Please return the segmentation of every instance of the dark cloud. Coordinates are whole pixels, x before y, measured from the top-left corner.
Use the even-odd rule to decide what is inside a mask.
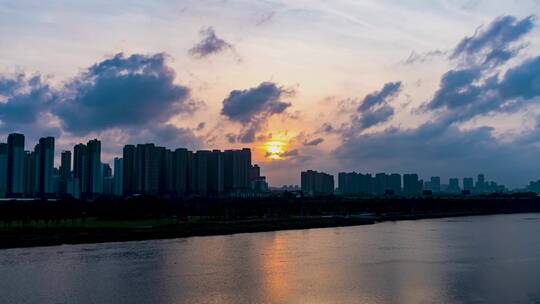
[[[292,149],[294,150],[286,151],[280,154],[280,156],[285,158],[290,157],[295,157],[299,155],[299,153],[298,149]]]
[[[221,114],[228,118],[229,120],[241,123],[243,127],[237,139],[241,142],[247,143],[255,141],[256,133],[260,131],[270,117],[273,115],[284,113],[283,112],[292,105],[287,102],[283,102],[282,98],[289,96],[295,92],[293,92],[270,82],[262,82],[259,86],[245,90],[235,90],[230,93],[228,97],[224,99]]]
[[[343,167],[371,172],[384,170],[398,172],[416,172],[425,176],[442,174],[447,177],[454,177],[473,176],[479,173],[485,173],[500,180],[512,180],[515,184],[523,183],[537,175],[536,169],[531,168],[530,163],[534,161],[536,152],[529,146],[503,143],[493,137],[491,128],[485,127],[464,131],[457,127],[444,124],[432,123],[426,123],[417,128],[405,130],[390,129],[374,134],[362,134],[346,139],[335,151],[337,157],[342,163]]]
[[[476,69],[464,70],[451,70],[444,74],[441,79],[438,91],[435,94],[432,100],[427,105],[428,109],[432,110],[440,108],[444,106],[450,109],[457,108],[470,103],[477,98],[481,93],[482,89],[474,84],[481,76],[481,70]]]
[[[166,58],[165,54],[145,55],[136,54],[128,57],[121,53],[94,65],[67,84],[61,100],[55,104],[53,111],[62,121],[65,130],[74,134],[83,135],[93,132],[98,132],[112,128],[138,127],[151,123],[164,123],[174,116],[181,113],[189,113],[195,110],[198,104],[188,99],[189,92],[188,88],[174,83],[175,73],[166,63]]]
[[[363,112],[372,109],[373,107],[383,103],[386,103],[392,100],[398,94],[401,89],[401,82],[390,82],[385,84],[383,88],[379,91],[377,91],[367,95],[363,100],[358,108],[358,112]]]
[[[385,105],[375,110],[369,110],[365,112],[359,117],[357,122],[361,129],[367,129],[373,126],[389,121],[394,114],[394,108],[389,105]]]
[[[418,63],[423,63],[431,60],[432,58],[437,57],[443,56],[447,54],[447,52],[439,50],[432,50],[434,51],[430,51],[423,53],[418,53],[414,51],[412,51],[408,58],[404,61],[403,60],[403,64],[408,65],[412,65]]]
[[[318,138],[304,142],[304,145],[307,146],[316,146],[322,143],[324,140],[324,139],[320,137]]]
[[[477,29],[473,36],[465,37],[457,46],[451,54],[450,58],[458,61],[463,65],[497,65],[502,63],[513,57],[522,46],[512,47],[512,44],[518,41],[525,35],[531,31],[534,26],[536,16],[529,16],[519,20],[513,16],[503,16],[496,19],[485,28],[481,27]]]
[[[16,126],[16,125],[33,123],[37,118],[40,113],[47,111],[54,99],[54,93],[51,89],[48,84],[43,82],[40,75],[28,76],[24,74],[19,74],[11,77],[7,76],[0,77],[0,102],[0,117],[0,121],[5,125]]]
[[[48,135],[58,136],[61,131],[55,124],[51,122],[54,118],[49,112],[50,107],[56,98],[56,93],[43,78],[39,74],[29,75],[22,73],[15,75],[6,75],[0,76],[0,134],[15,132],[21,132],[26,134],[29,139],[34,140],[42,136]]]
[[[204,58],[210,55],[219,53],[225,50],[234,48],[233,46],[221,38],[217,36],[213,27],[207,27],[209,28],[201,29],[200,34],[203,39],[199,42],[189,50],[189,54],[197,58]]]
[[[384,121],[393,114],[391,108],[385,116],[383,109],[386,102],[372,102],[365,106],[361,116],[352,116],[351,128],[340,132],[342,142],[335,151],[336,158],[341,161],[342,166],[349,169],[361,163],[363,170],[372,171],[382,170],[404,172],[417,172],[425,176],[442,174],[448,177],[472,176],[478,173],[486,173],[491,178],[512,182],[514,186],[525,183],[537,174],[530,164],[536,162],[538,151],[536,147],[540,140],[538,127],[523,135],[515,136],[508,142],[499,140],[493,136],[493,129],[489,127],[481,127],[470,129],[464,129],[461,124],[479,116],[495,113],[511,113],[540,101],[540,57],[530,58],[508,69],[503,66],[522,49],[523,45],[511,46],[530,31],[534,18],[530,17],[519,20],[513,17],[500,17],[493,22],[485,29],[480,29],[471,37],[465,38],[456,48],[451,57],[457,61],[458,67],[449,71],[442,76],[439,87],[432,98],[423,107],[423,111],[433,115],[433,120],[411,129],[389,128],[383,131],[368,134],[357,131],[371,124],[361,122],[378,110],[372,110],[370,104],[379,104],[380,115],[373,115],[373,122]],[[379,96],[378,92],[368,96]]]
[[[502,76],[494,75],[479,83],[483,76],[479,69],[450,71],[442,77],[440,86],[433,99],[426,104],[427,110],[434,110],[443,109],[442,116],[447,122],[463,122],[478,116],[493,113],[510,113],[521,109],[534,102],[536,97],[540,97],[540,57],[535,57],[527,60],[510,69]]]

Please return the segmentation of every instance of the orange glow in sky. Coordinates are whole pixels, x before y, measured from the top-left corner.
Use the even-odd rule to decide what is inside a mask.
[[[270,140],[264,144],[264,148],[266,152],[266,157],[270,159],[275,159],[273,160],[281,159],[281,155],[284,151],[286,146],[285,142],[277,140]]]

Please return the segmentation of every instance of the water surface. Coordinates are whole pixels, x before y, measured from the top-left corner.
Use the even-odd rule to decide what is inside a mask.
[[[540,214],[518,214],[414,221],[389,222],[366,226],[257,233],[151,241],[76,245],[0,250],[0,303],[303,303],[540,303]]]

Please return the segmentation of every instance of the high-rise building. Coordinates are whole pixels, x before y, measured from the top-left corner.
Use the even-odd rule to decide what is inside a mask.
[[[207,179],[208,183],[208,193],[214,195],[221,194],[224,190],[224,177],[223,156],[222,152],[218,150],[214,150],[209,154],[208,163]]]
[[[430,190],[435,193],[441,191],[441,186],[440,177],[436,176],[430,178]]]
[[[77,144],[74,148],[73,176],[74,182],[77,186],[79,194],[84,194],[88,193],[89,177],[89,160],[88,147],[81,143],[82,144]]]
[[[423,182],[419,180],[419,178],[417,174],[405,174],[403,177],[403,190],[404,194],[409,195],[418,195],[422,193],[422,186]]]
[[[123,158],[115,158],[114,161],[114,169],[113,190],[113,194],[117,196],[122,196],[124,192],[124,182],[123,184],[124,176],[124,162]]]
[[[388,180],[388,190],[392,191],[394,194],[398,194],[402,192],[402,178],[400,174],[394,174],[396,173],[389,175]]]
[[[122,194],[127,195],[131,195],[137,193],[137,189],[136,185],[137,181],[136,168],[137,170],[136,159],[136,147],[133,145],[126,145],[123,149],[123,162],[122,183],[123,187]],[[116,174],[116,163],[115,165],[115,176]]]
[[[459,179],[457,178],[450,178],[449,181],[448,191],[453,193],[460,192]]]
[[[47,137],[45,138],[40,138],[39,143],[35,147],[34,153],[35,157],[36,181],[36,193],[41,196],[48,195],[52,195],[55,191],[55,187],[53,179],[54,173],[54,137]]]
[[[72,156],[71,151],[62,151],[61,155],[60,175],[63,180],[67,180],[70,178],[71,174],[71,165],[72,159],[71,161]]]
[[[472,191],[474,189],[474,185],[473,178],[463,178],[463,190],[470,191]]]
[[[72,156],[71,151],[62,151],[61,154],[61,164],[59,170],[60,177],[59,192],[60,195],[64,195],[68,193],[68,181],[72,178],[71,175],[71,168]]]
[[[243,191],[251,189],[250,177],[251,163],[251,153],[250,149],[245,148],[241,150],[227,150],[223,152],[224,184],[224,190],[227,192]]]
[[[174,193],[180,196],[185,195],[188,191],[188,173],[189,151],[183,148],[179,148],[174,151],[173,156],[173,166],[174,188]]]
[[[334,191],[334,178],[332,175],[321,172],[313,171],[314,170],[309,170],[301,173],[301,188],[305,196],[331,195]]]
[[[101,142],[95,138],[94,140],[90,140],[87,144],[88,152],[88,184],[87,188],[88,194],[93,195],[100,195],[103,191],[103,176],[101,158]]]
[[[486,183],[484,174],[478,174],[477,179],[476,187],[475,188],[476,192],[481,193],[482,193],[486,192],[488,184]]]
[[[0,198],[6,197],[7,192],[8,176],[8,145],[5,143],[0,143]]]
[[[386,190],[388,190],[388,175],[384,173],[378,173],[375,175],[374,186],[374,190],[377,195],[381,195],[385,194]]]
[[[24,191],[24,155],[25,139],[23,134],[13,133],[8,135],[8,137],[7,174],[8,179],[7,182],[7,195],[14,197],[19,197],[23,195]]]
[[[255,164],[252,167],[251,165],[250,174],[250,180],[252,181],[258,179],[260,176],[261,178],[261,173],[259,165]]]
[[[31,151],[25,151],[24,170],[24,195],[27,197],[31,197],[38,193],[37,183],[38,181],[36,176],[37,172],[36,163],[36,154]]]

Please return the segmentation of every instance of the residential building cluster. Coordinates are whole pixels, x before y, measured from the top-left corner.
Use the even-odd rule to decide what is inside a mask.
[[[486,181],[483,174],[478,175],[476,181],[471,177],[463,178],[461,186],[458,178],[450,178],[447,184],[441,184],[441,177],[435,176],[425,181],[419,178],[418,174],[396,174],[378,173],[374,175],[351,172],[342,172],[338,174],[338,187],[334,192],[334,177],[326,173],[309,170],[301,173],[301,188],[304,195],[312,196],[321,195],[339,194],[344,195],[417,195],[435,193],[456,193],[469,194],[500,193],[508,190],[503,186],[491,181]]]
[[[55,139],[51,137],[41,138],[33,151],[25,151],[25,138],[23,134],[13,133],[8,136],[7,143],[0,143],[0,197],[59,197],[67,194],[77,198],[94,198],[101,195],[131,196],[141,194],[174,197],[193,195],[207,196],[216,195],[250,195],[267,192],[268,188],[265,177],[261,176],[260,167],[252,164],[251,149],[232,150],[190,151],[184,148],[173,150],[151,144],[126,145],[123,150],[123,158],[114,158],[114,169],[101,161],[101,142],[97,139],[75,145],[72,151],[62,151],[58,170],[54,167],[55,151]]]

